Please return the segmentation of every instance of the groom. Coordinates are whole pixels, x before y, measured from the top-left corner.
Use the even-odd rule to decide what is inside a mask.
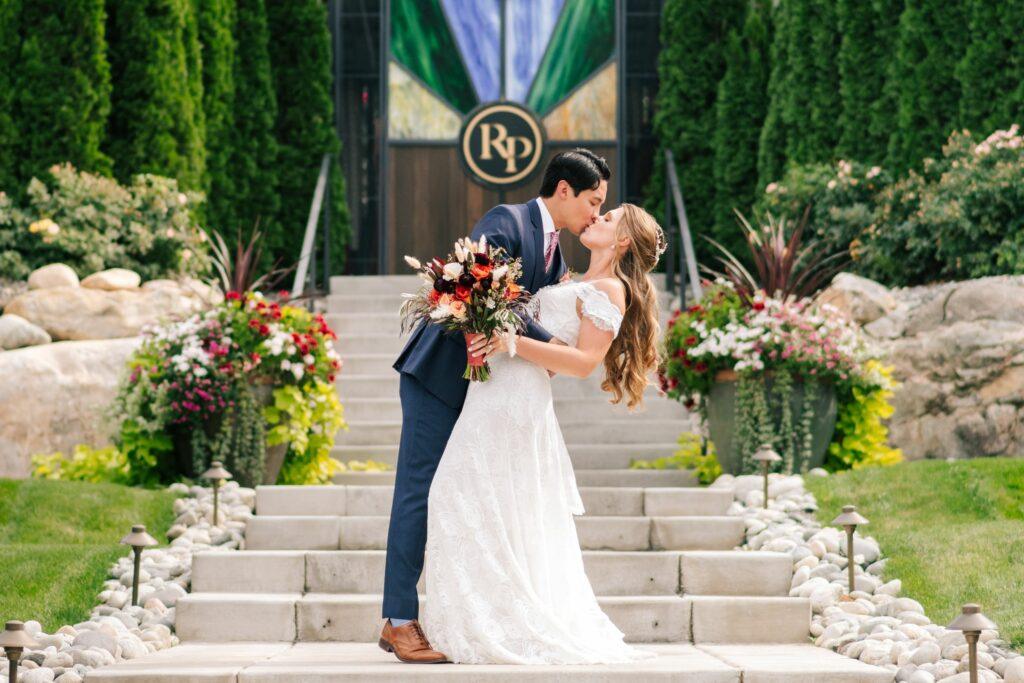
[[[467,357],[467,345],[462,335],[448,334],[440,325],[421,325],[415,330],[393,366],[400,374],[400,392],[403,420],[387,546],[382,617],[386,620],[379,645],[406,663],[442,663],[447,657],[431,648],[417,621],[419,604],[416,587],[423,568],[427,526],[427,503],[430,484],[465,400],[469,382],[462,377]],[[496,206],[480,219],[471,233],[474,241],[486,235],[488,245],[503,247],[510,258],[522,258],[523,274],[518,284],[533,293],[560,280],[566,269],[558,245],[558,232],[564,227],[577,236],[597,219],[605,199],[610,171],[604,159],[584,148],[555,155],[545,171],[539,197],[524,204]],[[534,321],[527,321],[526,336],[548,342],[552,336]],[[490,342],[481,334],[468,347],[468,351],[490,353]]]

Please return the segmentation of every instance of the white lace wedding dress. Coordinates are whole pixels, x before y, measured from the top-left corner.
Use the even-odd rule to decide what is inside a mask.
[[[584,512],[572,467],[554,411],[549,374],[541,366],[504,354],[491,359],[492,377],[488,382],[473,382],[433,480],[428,499],[428,533],[425,562],[426,599],[421,621],[433,647],[458,663],[569,664],[626,662],[654,655],[624,644],[622,633],[601,610],[586,576],[573,516]],[[581,329],[576,300],[582,301],[582,312],[600,328],[618,333],[622,315],[604,293],[585,281],[568,281],[539,290],[530,306],[543,328],[573,347]]]

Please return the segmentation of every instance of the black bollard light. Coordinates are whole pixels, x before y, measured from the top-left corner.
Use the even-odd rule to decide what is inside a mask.
[[[119,543],[131,546],[134,553],[134,567],[132,583],[132,596],[131,605],[138,606],[138,598],[139,578],[141,559],[141,555],[144,548],[158,545],[157,541],[147,533],[145,525],[133,525],[130,534],[126,535]]]
[[[218,492],[220,487],[226,479],[230,479],[233,475],[225,469],[220,461],[212,461],[210,469],[203,473],[202,477],[212,481],[213,495],[213,526],[219,526],[218,515]]]
[[[9,662],[9,683],[17,683],[19,661],[24,650],[30,648],[38,648],[39,645],[25,630],[23,621],[7,621],[5,628],[0,634],[0,647],[2,647]]]
[[[858,513],[855,506],[851,505],[847,505],[842,507],[842,513],[833,520],[832,524],[844,526],[847,536],[848,583],[848,594],[854,592],[854,533],[858,525],[868,524],[870,522]]]
[[[977,644],[982,630],[997,629],[996,625],[981,612],[980,605],[971,603],[963,605],[961,614],[948,625],[949,629],[962,631],[968,644],[969,652],[969,673],[970,683],[978,683]]]
[[[768,477],[771,464],[782,460],[781,456],[773,450],[770,444],[763,444],[755,453],[752,457],[753,460],[761,462],[763,466],[763,478],[764,498],[763,503],[764,509],[768,510],[768,494],[769,486]]]

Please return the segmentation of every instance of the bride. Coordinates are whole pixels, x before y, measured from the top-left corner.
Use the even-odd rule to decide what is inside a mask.
[[[519,335],[510,351],[505,340],[494,340],[491,380],[471,383],[464,406],[442,457],[429,491],[423,625],[434,647],[456,663],[567,664],[626,662],[654,655],[624,644],[622,632],[602,613],[586,575],[573,517],[585,512],[553,406],[550,373],[585,378],[603,361],[606,375],[602,385],[616,403],[625,400],[630,409],[641,403],[648,375],[657,362],[658,314],[655,290],[648,276],[663,250],[664,236],[654,218],[637,206],[624,203],[581,232],[580,241],[590,252],[590,266],[581,278],[542,288],[531,302],[534,317],[559,341],[548,344]]]

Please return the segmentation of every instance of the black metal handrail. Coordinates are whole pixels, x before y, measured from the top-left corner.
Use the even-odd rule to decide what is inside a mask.
[[[665,191],[665,218],[663,227],[667,241],[666,264],[666,290],[673,296],[676,292],[676,268],[679,273],[679,292],[681,305],[685,306],[687,281],[694,301],[699,301],[702,297],[702,290],[685,206],[672,151],[666,148],[665,153],[666,174]],[[673,217],[678,217],[678,230],[673,228]],[[681,246],[676,255],[676,236]]]

